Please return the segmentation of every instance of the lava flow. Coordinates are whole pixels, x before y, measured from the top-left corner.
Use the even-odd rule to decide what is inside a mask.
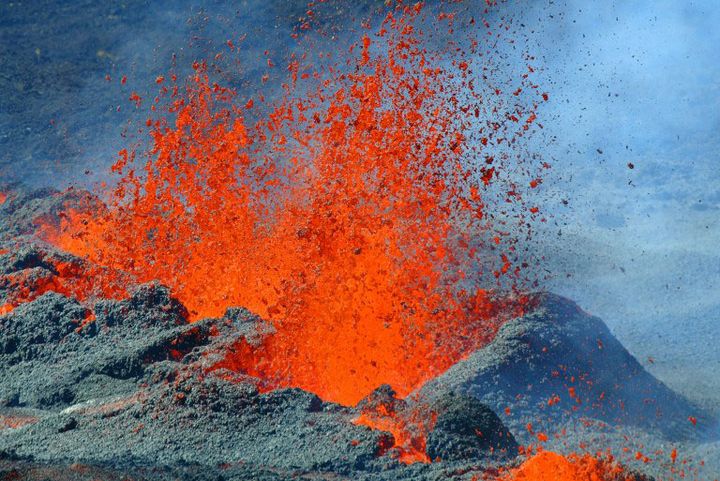
[[[638,476],[630,474],[610,457],[606,458],[588,455],[575,455],[565,456],[549,451],[543,451],[529,458],[518,468],[512,471],[505,476],[500,478],[503,481],[624,481],[637,481]]]

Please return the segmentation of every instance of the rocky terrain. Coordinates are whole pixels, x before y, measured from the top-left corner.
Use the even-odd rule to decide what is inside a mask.
[[[25,192],[6,188],[10,192],[0,208],[0,305],[17,298],[19,288],[40,285],[45,292],[22,302],[0,318],[0,472],[8,479],[429,479],[468,479],[501,466],[518,465],[520,446],[539,444],[560,452],[612,448],[614,453],[631,452],[622,461],[643,472],[663,477],[674,446],[683,458],[706,462],[696,476],[709,480],[718,471],[717,426],[712,417],[649,375],[612,335],[602,321],[587,314],[572,302],[550,294],[539,295],[536,310],[505,325],[489,345],[474,353],[406,399],[398,400],[390,388],[382,385],[354,408],[333,404],[300,389],[259,390],[258,380],[239,372],[214,368],[228,348],[244,338],[250,344],[273,334],[272,325],[240,307],[229,309],[224,317],[188,324],[186,310],[163,285],[149,284],[133,287],[127,299],[99,299],[92,307],[62,292],[63,276],[81,276],[85,264],[31,237],[34,218],[57,214],[58,208],[82,193]],[[432,413],[436,418],[425,434],[427,456],[436,463],[403,464],[394,434],[355,422],[365,412],[376,412],[379,405],[389,412]],[[648,464],[632,455],[641,449],[657,460]],[[74,270],[57,268],[68,263],[80,266]]]

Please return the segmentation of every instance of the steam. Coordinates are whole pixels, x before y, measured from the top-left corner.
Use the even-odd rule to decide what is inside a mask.
[[[684,393],[713,407],[706,389],[717,390],[719,359],[713,347],[720,339],[716,326],[720,312],[717,267],[720,263],[716,247],[720,239],[718,181],[720,98],[716,83],[720,70],[713,48],[720,40],[716,26],[720,16],[718,3],[706,0],[693,2],[600,2],[566,1],[531,9],[521,16],[527,27],[537,31],[547,77],[553,97],[548,114],[554,118],[546,123],[547,138],[556,139],[545,152],[553,158],[555,181],[544,185],[556,215],[538,248],[548,257],[550,272],[569,273],[572,277],[557,276],[548,288],[577,300],[583,307],[605,319],[616,334],[647,368]],[[708,388],[697,382],[698,377],[710,380]]]

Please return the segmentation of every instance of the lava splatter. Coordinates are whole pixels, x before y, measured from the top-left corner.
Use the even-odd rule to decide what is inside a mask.
[[[403,397],[490,340],[505,320],[521,314],[529,301],[518,284],[525,276],[517,252],[520,239],[532,231],[523,186],[539,187],[543,167],[510,147],[535,128],[541,94],[525,73],[505,97],[489,79],[488,63],[477,40],[467,47],[441,48],[424,41],[421,4],[391,9],[376,34],[365,34],[343,64],[314,70],[297,57],[287,66],[291,77],[282,100],[265,108],[267,116],[250,125],[258,105],[214,81],[206,63],[196,62],[193,75],[182,85],[170,74],[158,86],[168,105],[149,121],[150,147],[123,150],[112,169],[121,179],[105,196],[106,210],[73,206],[57,224],[44,224],[42,236],[56,245],[112,272],[123,272],[138,282],[161,280],[187,306],[193,320],[222,315],[228,306],[244,306],[272,321],[277,333],[266,338],[261,348],[239,345],[218,365],[261,377],[271,386],[296,386],[316,393],[325,399],[351,405],[385,382]],[[117,281],[99,276],[97,283]]]

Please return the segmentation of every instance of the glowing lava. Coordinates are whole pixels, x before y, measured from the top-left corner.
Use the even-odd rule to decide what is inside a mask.
[[[520,467],[503,477],[501,481],[635,481],[637,477],[628,473],[610,458],[606,459],[587,455],[574,455],[565,456],[549,451],[543,451],[526,460]]]
[[[126,277],[121,273],[108,273],[106,269],[85,263],[76,263],[52,254],[38,252],[22,260],[14,253],[0,251],[0,256],[9,256],[10,260],[23,266],[16,271],[0,275],[0,288],[7,292],[4,304],[0,305],[0,315],[8,314],[18,306],[36,299],[48,292],[54,292],[86,302],[90,308],[97,299],[123,298],[127,296],[125,285]],[[96,282],[100,278],[104,282]]]
[[[296,386],[316,393],[324,399],[351,405],[385,382],[403,397],[490,340],[504,320],[522,313],[528,299],[512,291],[494,294],[495,279],[508,279],[510,285],[523,276],[508,222],[495,222],[483,192],[496,185],[501,192],[503,214],[517,206],[517,222],[523,226],[538,211],[525,208],[521,185],[538,185],[541,168],[495,151],[512,145],[535,126],[537,104],[545,97],[524,73],[507,102],[497,87],[481,83],[488,66],[478,42],[469,42],[468,49],[430,49],[416,20],[423,9],[418,5],[389,12],[377,34],[363,36],[343,67],[314,70],[296,58],[289,64],[290,78],[283,100],[271,106],[240,98],[238,93],[213,82],[206,64],[196,63],[194,75],[182,86],[172,74],[162,81],[161,94],[170,101],[163,116],[148,119],[151,141],[148,150],[123,150],[112,170],[122,177],[112,192],[106,192],[107,210],[74,206],[57,225],[45,224],[42,235],[63,249],[142,282],[161,280],[187,307],[193,320],[222,315],[228,306],[244,306],[272,321],[277,333],[266,338],[260,349],[241,342],[219,366],[259,376],[270,386]],[[518,93],[525,89],[532,98],[524,103]],[[117,281],[98,276],[97,283]],[[152,110],[163,111],[158,99]],[[252,126],[247,118],[261,118]]]
[[[397,398],[393,391],[380,393],[376,392],[357,406],[360,412],[359,416],[353,420],[354,424],[389,433],[393,435],[393,443],[389,445],[380,445],[380,455],[388,454],[389,449],[393,449],[391,455],[403,463],[410,464],[418,462],[428,463],[432,461],[426,452],[427,442],[427,436],[435,426],[438,414],[423,406],[415,406],[409,407],[404,401]]]

